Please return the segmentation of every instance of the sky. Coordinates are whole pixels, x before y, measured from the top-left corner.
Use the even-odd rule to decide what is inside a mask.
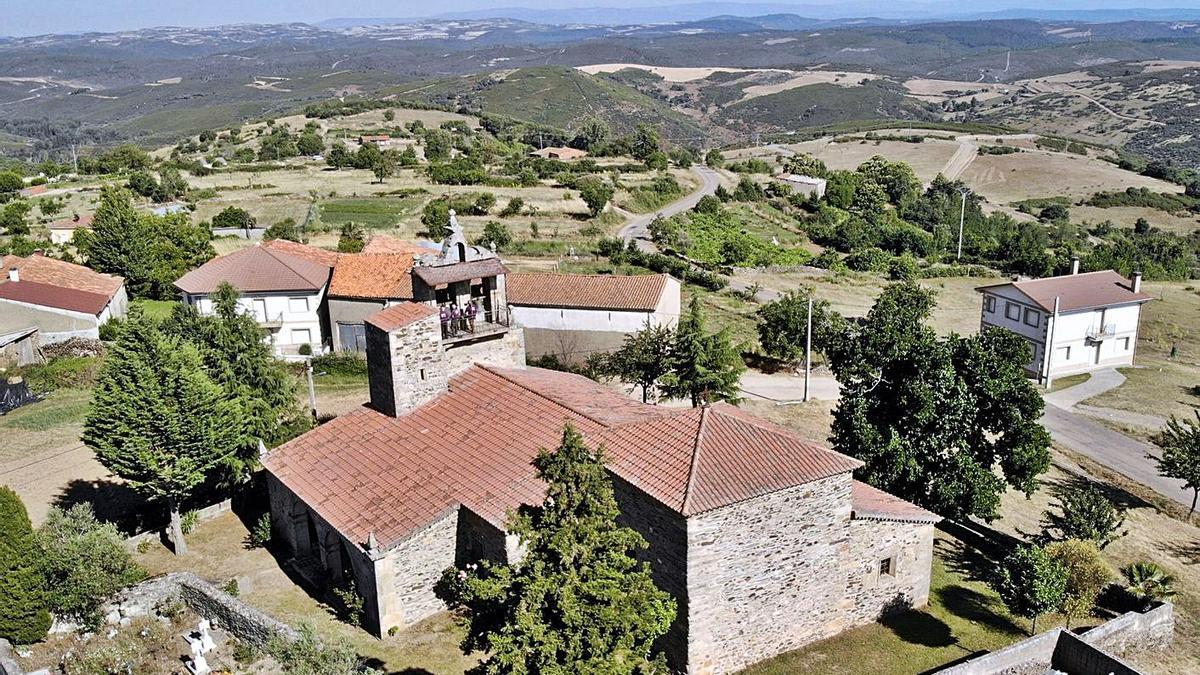
[[[91,31],[106,32],[165,25],[194,27],[239,23],[317,22],[324,19],[342,17],[413,17],[453,11],[508,7],[551,8],[576,7],[621,7],[674,5],[698,0],[441,0],[435,3],[400,0],[42,0],[33,3],[22,0],[0,0],[0,35],[17,36]],[[1058,0],[1053,4],[1058,8],[1141,7],[1200,7],[1200,0]],[[968,4],[975,8],[1045,7],[1044,0],[982,0],[948,3],[925,0],[909,0],[910,5],[962,7]],[[800,5],[800,9],[816,6],[835,7],[845,5],[833,0],[757,0],[755,4]],[[880,9],[896,8],[897,2],[878,1]],[[873,4],[868,0],[854,3],[858,7]],[[723,4],[738,4],[739,0],[723,0]],[[860,11],[850,16],[864,16]]]

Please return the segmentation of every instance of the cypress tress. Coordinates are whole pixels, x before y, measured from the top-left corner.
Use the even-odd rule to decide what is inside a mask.
[[[44,638],[51,624],[51,617],[47,609],[44,588],[45,583],[37,564],[38,552],[34,542],[32,526],[25,508],[19,497],[9,488],[0,485],[0,637],[17,644],[27,644],[39,641]]]

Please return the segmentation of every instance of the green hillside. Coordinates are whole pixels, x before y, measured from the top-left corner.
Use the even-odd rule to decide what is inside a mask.
[[[676,111],[663,102],[609,79],[591,76],[569,67],[534,67],[422,82],[401,88],[396,92],[400,98],[431,104],[466,108],[478,113],[492,114],[561,129],[576,129],[585,118],[594,117],[604,120],[616,133],[628,133],[639,123],[649,123],[660,127],[669,138],[691,138],[703,135],[703,131],[695,121]]]
[[[717,112],[714,121],[734,129],[755,129],[785,131],[836,124],[851,121],[886,119],[898,120],[911,119],[934,119],[922,103],[905,95],[897,84],[887,81],[871,81],[858,86],[845,87],[832,84],[816,84],[795,88],[733,104]]]

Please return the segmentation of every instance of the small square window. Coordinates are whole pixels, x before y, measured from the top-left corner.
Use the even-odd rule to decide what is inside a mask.
[[[984,305],[985,311],[988,313],[995,313],[996,303],[996,299],[990,296],[985,298]]]
[[[1038,327],[1040,320],[1040,314],[1035,310],[1028,308],[1024,310],[1024,323],[1032,327]]]
[[[894,559],[889,557],[879,561],[879,574],[882,576],[894,576]]]
[[[1018,304],[1011,302],[1007,302],[1005,310],[1006,318],[1015,321],[1021,320],[1021,308]]]
[[[293,297],[288,299],[289,305],[289,311],[295,313],[300,313],[307,312],[309,308],[307,297]]]

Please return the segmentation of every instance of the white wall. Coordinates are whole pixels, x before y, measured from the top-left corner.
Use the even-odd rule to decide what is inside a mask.
[[[316,292],[310,291],[279,294],[245,293],[239,298],[238,304],[247,313],[253,316],[270,331],[270,340],[280,354],[285,355],[295,354],[298,347],[303,344],[311,344],[314,354],[322,353],[328,338],[324,334],[319,311],[324,295],[324,290]],[[213,313],[212,301],[207,294],[186,294],[182,295],[184,302],[194,305],[201,314]]]
[[[1029,342],[1033,352],[1031,362],[1025,365],[1031,372],[1038,373],[1041,369],[1048,324],[1048,314],[1032,303],[1022,294],[1010,288],[1002,288],[995,291],[984,292],[981,313],[981,326],[993,326],[1007,329],[1023,337]]]
[[[680,311],[680,282],[668,277],[664,290],[654,311],[633,311],[522,306],[510,303],[509,307],[514,321],[523,327],[543,329],[632,333],[643,329],[648,319],[654,325],[676,326]]]

